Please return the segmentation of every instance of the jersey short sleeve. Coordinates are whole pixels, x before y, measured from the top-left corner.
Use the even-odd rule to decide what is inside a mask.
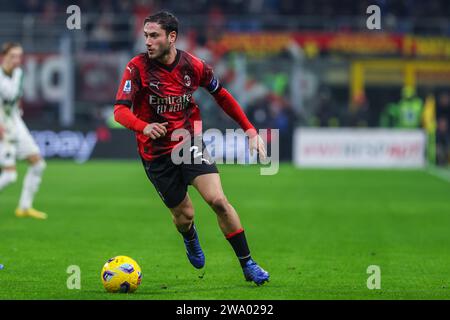
[[[122,79],[120,85],[116,94],[116,99],[115,104],[120,104],[125,105],[131,108],[135,97],[137,92],[141,89],[141,84],[139,72],[138,68],[130,61],[126,67],[123,73]]]
[[[218,91],[221,87],[219,80],[214,74],[212,67],[207,64],[203,61],[203,71],[201,75],[200,84],[200,86],[204,87],[212,94],[218,92]]]

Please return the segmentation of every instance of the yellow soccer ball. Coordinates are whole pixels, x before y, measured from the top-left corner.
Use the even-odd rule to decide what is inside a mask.
[[[103,267],[101,274],[101,278],[103,285],[108,292],[130,293],[135,291],[141,283],[142,275],[141,269],[137,262],[131,258],[126,256],[117,256],[108,260]]]

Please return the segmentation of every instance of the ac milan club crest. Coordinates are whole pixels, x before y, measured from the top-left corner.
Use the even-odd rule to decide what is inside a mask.
[[[185,85],[189,87],[191,84],[191,79],[189,75],[185,75],[184,77],[184,81]]]

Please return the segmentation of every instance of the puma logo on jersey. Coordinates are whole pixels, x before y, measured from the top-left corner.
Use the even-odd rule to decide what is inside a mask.
[[[150,82],[149,85],[150,87],[154,87],[158,90],[159,90],[159,86],[160,82],[158,81],[156,82]]]
[[[127,66],[126,68],[128,69],[131,74],[132,70],[131,68]]]

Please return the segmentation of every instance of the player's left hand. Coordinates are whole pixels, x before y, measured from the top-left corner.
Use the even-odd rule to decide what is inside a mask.
[[[254,152],[254,150],[257,150],[261,160],[265,160],[266,158],[266,151],[265,144],[263,140],[259,135],[255,135],[254,137],[249,138],[249,143],[250,155],[253,156]]]

